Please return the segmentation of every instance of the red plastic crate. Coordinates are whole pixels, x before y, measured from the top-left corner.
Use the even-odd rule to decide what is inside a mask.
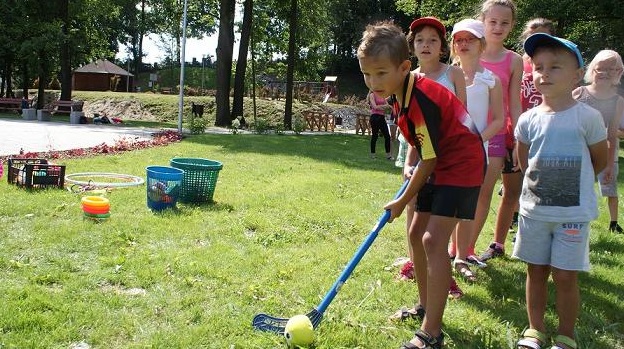
[[[62,189],[64,187],[65,165],[50,164],[46,159],[31,159],[13,158],[8,160],[8,172],[7,179],[9,184],[13,184],[30,189],[51,188],[58,188]]]

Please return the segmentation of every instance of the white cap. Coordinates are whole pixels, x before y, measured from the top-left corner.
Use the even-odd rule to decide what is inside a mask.
[[[458,22],[454,25],[453,30],[451,36],[454,37],[454,35],[460,32],[464,31],[468,32],[472,34],[478,38],[483,38],[485,29],[483,24],[481,21],[469,18],[470,19],[464,19]]]

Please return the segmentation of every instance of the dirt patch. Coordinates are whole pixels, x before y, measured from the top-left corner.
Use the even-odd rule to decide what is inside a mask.
[[[133,120],[156,121],[157,117],[153,115],[150,111],[144,109],[140,101],[136,100],[126,100],[122,101],[110,99],[98,100],[91,102],[85,102],[83,109],[87,117],[93,117],[94,114],[105,115],[110,118],[113,117],[119,118],[123,120]]]

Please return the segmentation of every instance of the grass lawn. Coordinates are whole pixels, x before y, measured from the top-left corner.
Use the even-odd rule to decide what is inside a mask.
[[[154,214],[146,208],[146,187],[118,189],[107,194],[112,206],[110,220],[100,223],[83,220],[80,205],[80,195],[64,190],[28,191],[8,185],[4,177],[0,184],[0,348],[172,348],[285,348],[284,338],[251,329],[252,316],[260,312],[285,317],[308,312],[318,304],[382,213],[382,206],[391,199],[400,185],[399,170],[386,160],[368,158],[368,137],[345,135],[314,136],[260,135],[207,135],[188,137],[180,143],[115,155],[63,160],[68,173],[93,171],[126,173],[145,177],[145,166],[167,165],[172,157],[202,157],[221,161],[224,165],[215,192],[215,204],[202,206],[178,205],[178,210]],[[396,270],[385,270],[397,257],[406,255],[404,217],[386,226],[328,309],[317,331],[316,348],[395,348],[410,338],[418,322],[389,323],[387,317],[402,305],[413,305],[416,298],[415,283],[395,281]],[[524,264],[510,259],[493,260],[488,268],[477,272],[478,282],[472,285],[458,281],[466,294],[460,301],[449,301],[445,315],[446,348],[514,348],[515,339],[527,324],[524,297]],[[580,349],[624,348],[624,236],[607,233],[608,218],[601,200],[601,218],[592,224],[591,254],[592,272],[580,275],[582,310],[576,330]],[[482,251],[491,239],[493,227],[491,213],[477,248]],[[551,333],[557,327],[550,292],[551,304],[546,318]],[[506,247],[511,250],[511,236]]]

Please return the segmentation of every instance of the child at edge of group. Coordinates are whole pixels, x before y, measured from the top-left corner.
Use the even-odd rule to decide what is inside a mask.
[[[439,84],[416,73],[412,73],[407,40],[400,28],[391,22],[382,22],[366,26],[357,53],[358,61],[366,84],[369,89],[384,97],[392,96],[394,108],[398,116],[398,126],[410,145],[407,155],[408,159],[420,158],[409,180],[409,184],[402,195],[386,204],[384,208],[390,211],[389,223],[398,217],[412,198],[417,195],[416,214],[411,228],[420,233],[422,244],[418,246],[421,250],[414,250],[415,265],[426,269],[426,278],[418,281],[425,285],[420,297],[426,304],[426,311],[422,324],[411,341],[403,344],[402,348],[422,348],[435,349],[443,347],[442,319],[451,278],[451,268],[446,249],[451,233],[459,220],[473,218],[480,185],[484,176],[485,156],[482,141],[463,104],[453,93]]]
[[[528,37],[524,44],[524,50],[531,57],[534,84],[543,97],[542,104],[522,114],[515,129],[517,158],[524,176],[520,201],[520,214],[517,234],[512,256],[527,263],[526,290],[526,306],[529,326],[517,344],[517,348],[534,349],[550,347],[544,319],[548,300],[548,279],[552,275],[555,291],[555,306],[558,322],[553,349],[576,349],[577,345],[574,339],[574,329],[580,306],[580,291],[578,283],[578,271],[589,271],[589,235],[590,221],[598,217],[598,208],[594,185],[595,175],[603,170],[607,164],[607,133],[600,113],[591,107],[574,99],[572,92],[583,77],[583,59],[576,45],[570,41],[542,33],[537,33]]]
[[[524,112],[540,104],[542,100],[541,95],[535,88],[532,77],[532,68],[529,56],[524,52],[522,56],[523,64],[523,71],[521,87],[521,112]],[[551,35],[555,35],[555,29],[554,24],[551,20],[543,18],[534,18],[526,22],[523,32],[521,33],[519,41],[521,45],[525,41],[527,37],[535,33],[546,33]],[[519,200],[516,204],[508,231],[514,233],[518,222],[518,218]],[[502,230],[506,228],[502,224],[494,229],[501,229],[500,233],[495,231],[495,237],[498,236],[500,237],[494,241],[504,241],[508,235]],[[499,195],[503,196],[501,187]],[[515,238],[511,242],[515,242]]]
[[[606,198],[610,219],[609,232],[624,233],[624,229],[618,224],[618,210],[619,202],[617,189],[618,185],[617,180],[619,170],[618,159],[619,140],[618,135],[620,120],[624,111],[624,98],[619,95],[617,90],[624,68],[621,56],[613,50],[600,50],[588,65],[584,80],[590,85],[578,87],[572,94],[579,101],[583,102],[600,111],[607,129],[609,156],[607,166],[598,176],[598,183],[602,196]]]
[[[516,21],[517,11],[515,3],[511,0],[484,0],[478,18],[484,23],[485,31],[486,47],[481,57],[482,66],[496,74],[502,83],[503,91],[503,104],[505,119],[505,125],[497,135],[491,138],[488,147],[488,155],[489,159],[488,170],[482,188],[484,199],[478,207],[475,220],[476,232],[472,238],[468,261],[472,262],[479,267],[484,267],[483,262],[495,257],[504,255],[504,245],[507,233],[519,200],[522,176],[519,171],[514,153],[514,137],[513,132],[518,118],[521,113],[521,104],[520,97],[523,68],[522,59],[520,55],[504,47],[504,42],[509,35]],[[489,245],[488,249],[478,257],[473,254],[475,245],[489,213],[493,191],[502,169],[502,175],[503,195],[497,211],[493,241]]]
[[[440,20],[434,17],[422,17],[413,21],[410,25],[410,29],[407,38],[411,56],[417,59],[418,67],[413,71],[437,82],[453,92],[464,105],[466,104],[466,87],[463,74],[460,68],[444,63],[449,57],[450,49],[446,39],[446,28]],[[415,197],[406,207],[406,232],[410,260],[403,267],[400,273],[402,278],[412,279],[417,277],[414,268],[412,246],[415,243],[410,236],[410,227],[413,220],[415,208]],[[409,145],[405,138],[399,132],[399,155],[396,161],[403,160],[396,164],[403,168],[403,180],[407,179],[416,163],[417,159],[406,161],[405,157]],[[453,278],[448,294],[455,299],[462,297],[463,293]],[[413,314],[422,314],[422,304],[418,302],[415,308],[408,310]]]
[[[370,107],[371,116],[370,117],[371,133],[370,150],[371,158],[376,158],[376,144],[380,131],[384,138],[384,146],[386,154],[386,159],[390,160],[394,160],[391,154],[391,139],[388,126],[385,117],[387,111],[390,107],[386,99],[379,96],[371,90],[367,96],[367,100]]]
[[[504,125],[502,88],[500,80],[494,73],[483,67],[480,63],[480,57],[486,46],[483,22],[473,19],[465,19],[455,23],[451,36],[452,43],[451,53],[454,63],[459,65],[465,77],[467,93],[467,109],[470,116],[480,133],[486,150],[488,146],[488,140],[495,136]],[[467,281],[472,282],[476,281],[476,277],[470,268],[468,258],[470,251],[470,245],[477,231],[473,220],[460,221],[457,227],[452,247],[456,253],[453,264],[455,271]],[[478,200],[488,200],[487,196],[480,193]]]

